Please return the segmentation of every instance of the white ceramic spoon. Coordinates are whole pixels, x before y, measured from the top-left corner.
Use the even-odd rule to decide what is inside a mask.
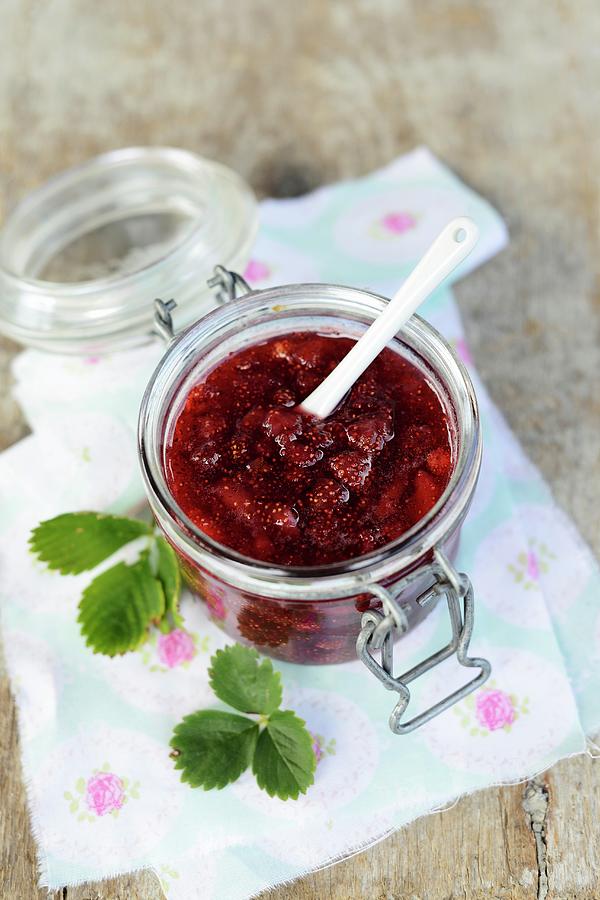
[[[477,241],[479,233],[477,226],[473,220],[467,217],[460,217],[451,221],[434,241],[420,261],[383,311],[331,373],[300,405],[301,411],[324,420],[331,414],[351,387],[380,352],[394,337],[418,307],[469,254]]]

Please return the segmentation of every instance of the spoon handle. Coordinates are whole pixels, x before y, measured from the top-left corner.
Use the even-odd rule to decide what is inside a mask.
[[[468,255],[478,239],[479,231],[474,221],[467,217],[460,217],[451,221],[433,242],[420,261],[393,297],[387,306],[337,366],[300,406],[303,412],[323,419],[330,415],[351,387],[380,352],[388,344],[419,306]]]

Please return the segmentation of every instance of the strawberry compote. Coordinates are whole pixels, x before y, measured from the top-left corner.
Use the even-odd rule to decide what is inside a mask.
[[[181,509],[203,533],[246,556],[282,566],[313,566],[354,559],[393,541],[426,515],[438,500],[449,481],[453,467],[448,416],[438,395],[417,366],[387,347],[368,368],[332,416],[323,422],[301,413],[297,407],[351,349],[353,339],[301,331],[267,340],[227,356],[203,381],[192,388],[177,419],[165,455],[168,485]]]

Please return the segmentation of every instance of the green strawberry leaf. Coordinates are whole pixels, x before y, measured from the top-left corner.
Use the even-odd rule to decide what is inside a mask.
[[[135,649],[144,638],[151,621],[159,620],[165,613],[165,596],[161,583],[152,575],[147,552],[135,564],[130,565],[120,562],[97,576],[84,591],[80,602],[78,620],[87,645],[97,652],[112,656]]]
[[[211,666],[209,670],[210,684],[217,697],[225,703],[242,712],[269,715],[280,706],[282,698],[282,687],[279,673],[275,672],[269,659],[260,660],[259,655],[253,648],[235,644],[222,650],[218,650],[211,660]]]
[[[182,771],[181,780],[195,787],[202,787],[206,790],[213,788],[221,789],[236,780],[250,766],[256,745],[259,729],[258,723],[239,715],[217,710],[203,710],[187,716],[176,726],[170,745],[176,753],[174,766]]]
[[[316,760],[312,745],[312,740],[303,720],[297,717],[292,710],[283,711],[279,710],[272,713],[266,726],[259,736],[253,760],[253,770],[260,788],[266,791],[271,797],[276,796],[283,800],[298,798],[299,793],[305,793],[308,787],[313,783]]]
[[[157,566],[156,576],[161,582],[165,597],[166,610],[171,613],[176,624],[181,624],[181,619],[178,613],[178,604],[181,588],[181,575],[176,555],[170,544],[162,537],[158,536],[156,540]]]
[[[149,524],[136,520],[93,512],[80,512],[63,514],[41,523],[33,530],[29,541],[32,552],[51,569],[58,570],[63,574],[77,574],[94,568],[126,544],[143,535],[152,535],[153,529]]]

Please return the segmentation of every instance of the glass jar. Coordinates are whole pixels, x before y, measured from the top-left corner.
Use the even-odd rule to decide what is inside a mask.
[[[152,297],[174,294],[178,299],[179,328],[215,305],[215,298],[205,283],[217,262],[244,268],[258,229],[257,203],[250,188],[236,173],[217,163],[180,149],[153,147],[114,150],[57,175],[25,198],[9,215],[0,232],[0,331],[19,343],[58,353],[90,355],[146,343],[151,339],[153,322]]]
[[[400,695],[390,723],[396,733],[412,730],[481,684],[489,676],[489,663],[466,655],[473,624],[473,593],[467,577],[454,571],[451,560],[456,556],[460,530],[474,493],[481,461],[481,436],[476,398],[468,374],[443,338],[421,318],[413,316],[391,346],[418,367],[438,394],[451,422],[451,438],[455,467],[446,491],[426,516],[394,542],[359,558],[318,567],[281,567],[248,558],[202,533],[179,507],[166,484],[164,456],[176,419],[191,388],[228,354],[286,332],[313,331],[358,338],[384,308],[386,299],[364,290],[332,285],[309,284],[289,285],[252,292],[240,277],[221,270],[221,286],[232,298],[240,287],[249,293],[209,313],[172,341],[146,389],[140,412],[138,436],[140,460],[148,498],[158,524],[177,553],[192,591],[202,598],[230,636],[257,647],[263,653],[290,662],[315,664],[336,663],[359,657],[386,686]],[[443,595],[448,603],[453,638],[447,646],[403,676],[393,676],[393,639],[416,626]],[[407,723],[400,722],[410,696],[406,684],[455,652],[460,665],[479,668],[479,674],[468,684]],[[158,302],[157,321],[162,333],[172,339],[170,310],[174,305]]]

